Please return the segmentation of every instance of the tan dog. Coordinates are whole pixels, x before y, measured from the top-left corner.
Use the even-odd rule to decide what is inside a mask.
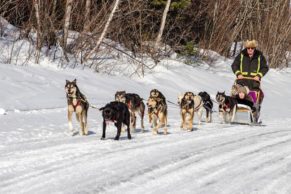
[[[161,103],[163,103],[166,107],[167,108],[166,98],[165,97],[160,91],[156,89],[152,89],[150,92],[150,97],[153,98],[160,98]],[[151,110],[152,112],[151,108],[148,107],[148,113],[149,119],[149,123],[152,123],[151,118]]]
[[[183,129],[187,129],[188,131],[192,131],[193,129],[194,110],[194,94],[191,92],[186,92],[181,99],[180,104],[181,111],[180,111],[182,122],[180,127]]]
[[[147,103],[149,110],[152,110],[148,113],[152,125],[153,127],[153,133],[154,135],[158,134],[158,129],[162,127],[164,127],[164,134],[167,134],[167,107],[166,105],[161,98],[149,97]]]
[[[200,125],[202,120],[202,116],[204,108],[203,107],[203,101],[201,97],[202,96],[196,95],[195,96],[193,92],[185,92],[185,93],[178,96],[178,103],[180,106],[181,110],[180,114],[182,119],[181,126],[179,126],[183,129],[187,129],[188,131],[192,131],[193,129],[193,125],[194,115],[196,111],[198,115],[198,124]]]
[[[65,89],[66,93],[68,109],[68,120],[69,130],[72,132],[72,136],[74,133],[72,123],[72,115],[74,111],[76,113],[76,117],[81,126],[81,130],[80,134],[82,135],[86,135],[88,134],[87,123],[87,116],[89,105],[88,101],[87,101],[85,96],[81,93],[76,83],[76,79],[72,81],[73,82],[66,80],[66,82]]]

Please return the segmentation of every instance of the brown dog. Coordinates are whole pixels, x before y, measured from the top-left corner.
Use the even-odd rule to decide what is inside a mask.
[[[184,129],[188,129],[186,130],[191,131],[193,130],[193,126],[194,116],[195,112],[197,112],[198,118],[198,124],[200,125],[202,121],[202,116],[204,108],[205,110],[202,98],[200,95],[196,95],[192,92],[185,92],[185,93],[178,96],[178,104],[180,105],[181,111],[181,119],[182,117],[181,128]],[[188,123],[188,128],[187,126]]]
[[[187,129],[188,131],[192,131],[193,129],[194,110],[194,94],[191,92],[185,92],[180,102],[180,106],[181,110],[180,112],[182,120],[181,124],[181,128],[183,129]]]
[[[162,104],[163,103],[166,107],[167,108],[166,98],[165,97],[160,91],[156,89],[152,89],[150,92],[150,98],[157,98],[162,99],[160,100]],[[152,111],[152,109],[148,107],[148,113],[149,119],[149,123],[152,123],[151,117],[150,115]]]
[[[164,126],[164,134],[167,134],[167,107],[163,100],[160,98],[149,97],[148,101],[147,102],[148,108],[152,111],[148,113],[149,115],[150,120],[153,127],[153,133],[154,135],[158,134],[158,129]]]
[[[72,115],[74,111],[76,113],[76,117],[81,126],[81,130],[80,134],[82,135],[86,135],[88,134],[87,123],[87,116],[89,105],[89,104],[86,98],[80,91],[78,87],[76,79],[72,81],[70,81],[66,80],[65,88],[67,100],[68,110],[68,119],[69,129],[72,133],[72,135],[74,134],[72,122]]]
[[[137,94],[131,93],[127,93],[124,91],[117,91],[115,94],[115,99],[116,101],[125,103],[127,105],[130,112],[130,122],[131,130],[134,131],[136,130],[136,117],[135,113],[138,113],[140,117],[141,121],[141,123],[142,133],[144,130],[144,117],[145,105],[142,98]]]

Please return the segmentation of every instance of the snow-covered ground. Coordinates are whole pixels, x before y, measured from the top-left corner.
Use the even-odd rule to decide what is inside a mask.
[[[215,68],[194,68],[173,60],[164,60],[156,69],[142,78],[130,79],[126,77],[97,74],[89,70],[52,69],[40,67],[18,66],[7,64],[0,64],[0,88],[1,92],[0,109],[0,193],[163,193],[291,193],[291,125],[290,92],[291,74],[289,70],[281,71],[271,70],[263,80],[262,87],[266,94],[262,112],[262,119],[265,126],[241,126],[220,123],[217,113],[214,113],[214,123],[199,125],[195,119],[195,130],[191,132],[181,131],[179,110],[175,105],[169,104],[169,135],[161,135],[153,136],[146,118],[146,133],[137,132],[132,134],[133,140],[127,140],[125,132],[121,136],[121,141],[113,141],[116,131],[112,124],[107,131],[106,141],[100,141],[102,117],[97,109],[89,109],[89,136],[69,136],[66,114],[66,101],[64,89],[65,81],[76,78],[80,89],[87,97],[91,103],[99,107],[112,100],[117,89],[137,93],[146,100],[151,89],[156,88],[163,92],[169,101],[176,102],[179,93],[189,90],[196,93],[206,90],[213,98],[217,91],[228,91],[233,82],[234,77],[230,69],[231,60],[218,60]],[[80,128],[74,120],[75,130]]]
[[[15,42],[11,41],[19,33],[17,29],[6,24],[5,37],[0,38],[1,51],[0,58],[0,193],[125,193],[201,193],[205,194],[214,193],[232,194],[237,193],[291,193],[291,109],[290,105],[291,93],[290,87],[291,79],[291,70],[271,70],[263,79],[262,88],[265,92],[261,118],[265,126],[254,126],[221,124],[217,112],[213,114],[214,123],[203,123],[199,126],[195,118],[193,133],[180,130],[180,120],[179,109],[176,105],[168,103],[169,112],[168,123],[169,135],[153,135],[146,115],[146,132],[141,134],[138,117],[138,131],[132,134],[132,140],[128,140],[123,132],[120,141],[113,141],[117,129],[112,125],[108,128],[106,140],[101,140],[102,117],[97,109],[89,108],[89,136],[71,135],[68,130],[64,85],[66,79],[71,80],[77,78],[79,88],[87,97],[91,104],[100,107],[113,100],[116,91],[121,90],[138,94],[145,99],[148,98],[150,90],[155,88],[161,91],[169,101],[176,103],[178,94],[187,91],[192,91],[196,94],[201,91],[207,91],[214,98],[218,90],[228,92],[235,79],[230,67],[232,60],[223,58],[214,53],[218,59],[210,66],[202,63],[192,67],[174,59],[165,59],[152,71],[146,72],[146,76],[129,78],[121,75],[115,76],[95,73],[91,70],[69,69],[59,69],[59,62],[53,62],[48,58],[41,56],[40,65],[35,65],[25,53],[34,52],[29,42],[21,40]],[[126,60],[116,62],[121,70]],[[79,126],[74,118],[74,129],[78,130]],[[8,64],[9,60],[12,64],[25,65],[17,66]],[[217,111],[217,103],[213,110]]]

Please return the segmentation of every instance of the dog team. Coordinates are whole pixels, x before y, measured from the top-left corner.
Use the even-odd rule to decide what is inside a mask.
[[[145,105],[144,101],[138,94],[130,93],[126,93],[126,91],[117,91],[115,94],[115,100],[98,109],[102,111],[103,123],[102,139],[105,139],[106,135],[106,129],[108,122],[113,122],[117,129],[117,133],[114,139],[118,141],[123,127],[126,127],[128,139],[131,139],[131,132],[136,130],[136,114],[138,114],[140,118],[142,133],[144,130],[144,125]],[[201,124],[203,111],[206,111],[206,122],[212,122],[212,113],[213,103],[208,92],[200,92],[197,96],[192,92],[186,92],[178,96],[178,105],[180,106],[181,124],[181,129],[189,131],[193,131],[193,124],[194,116],[197,112],[198,118],[198,124]],[[89,105],[88,101],[78,88],[76,79],[72,81],[66,80],[65,89],[67,98],[68,112],[68,122],[69,130],[73,133],[72,117],[74,111],[81,128],[80,135],[88,135],[87,120],[87,116]],[[154,88],[150,93],[149,97],[146,103],[147,104],[148,118],[152,128],[152,133],[156,135],[159,129],[163,127],[163,133],[167,135],[167,116],[168,118],[167,102],[165,97],[161,92]],[[217,92],[216,99],[219,105],[219,111],[224,123],[232,119],[228,118],[234,116],[236,109],[236,101],[232,97],[225,95],[225,92]]]

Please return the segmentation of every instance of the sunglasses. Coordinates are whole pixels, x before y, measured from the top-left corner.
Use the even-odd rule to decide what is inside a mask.
[[[246,49],[250,49],[254,50],[256,48],[254,47],[249,47]]]

